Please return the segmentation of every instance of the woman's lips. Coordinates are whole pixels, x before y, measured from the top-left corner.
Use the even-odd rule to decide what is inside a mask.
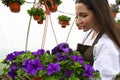
[[[83,28],[80,26],[78,26],[78,29],[81,30]]]

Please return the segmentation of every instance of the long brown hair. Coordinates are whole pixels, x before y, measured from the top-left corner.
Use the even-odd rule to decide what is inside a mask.
[[[110,8],[107,0],[76,0],[75,4],[80,3],[82,3],[86,5],[88,9],[92,10],[96,18],[96,20],[98,23],[100,31],[106,33],[118,46],[120,49],[120,29],[117,25],[113,17],[112,12]]]

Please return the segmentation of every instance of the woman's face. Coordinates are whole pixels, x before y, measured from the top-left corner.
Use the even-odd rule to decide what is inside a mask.
[[[90,29],[95,27],[95,20],[93,12],[87,8],[87,6],[82,3],[77,3],[76,5],[75,3],[76,17],[76,23],[78,27],[78,29],[83,29],[84,32],[89,31],[87,30],[91,30]]]

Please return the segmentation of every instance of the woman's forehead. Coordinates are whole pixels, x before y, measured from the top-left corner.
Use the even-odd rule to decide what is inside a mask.
[[[75,6],[76,14],[81,13],[88,13],[92,11],[86,7],[88,6],[84,5],[86,4],[81,3],[77,3]]]

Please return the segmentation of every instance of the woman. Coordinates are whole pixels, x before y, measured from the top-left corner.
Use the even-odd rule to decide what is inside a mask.
[[[118,28],[115,22],[107,0],[76,0],[75,6],[76,14],[76,23],[79,29],[83,28],[83,31],[88,33],[85,37],[82,44],[78,44],[77,49],[82,54],[85,59],[91,63],[92,66],[93,64],[94,69],[99,71],[101,76],[102,80],[113,80],[116,74],[118,74],[120,71],[120,33]]]

